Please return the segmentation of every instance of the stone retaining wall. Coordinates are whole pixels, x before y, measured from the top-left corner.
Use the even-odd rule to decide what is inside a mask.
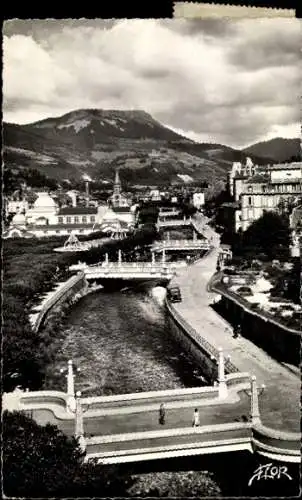
[[[210,286],[211,290],[219,294],[221,298],[219,305],[222,314],[226,319],[232,323],[236,322],[241,324],[241,334],[263,349],[269,354],[280,362],[291,364],[297,367],[300,365],[300,354],[301,332],[291,329],[264,315],[256,311],[251,310],[248,305],[242,303],[243,299],[230,291],[224,289],[224,287],[214,281]]]
[[[78,293],[79,297],[86,293],[88,285],[85,276],[84,272],[80,272],[76,275],[67,280],[65,284],[56,291],[54,293],[49,299],[45,301],[42,307],[34,321],[32,325],[33,331],[37,332],[45,321],[50,313],[54,308],[59,306],[65,302],[69,299],[73,300]]]
[[[166,298],[166,307],[168,314],[168,319],[170,330],[180,344],[195,358],[199,365],[205,378],[211,383],[217,380],[218,373],[217,371],[218,367],[217,363],[218,359],[218,350],[203,338],[183,318],[169,302]],[[238,372],[238,369],[229,360],[225,360],[225,370],[227,374]]]

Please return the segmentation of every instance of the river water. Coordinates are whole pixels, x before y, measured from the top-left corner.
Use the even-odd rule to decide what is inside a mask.
[[[102,290],[86,296],[71,309],[61,333],[62,343],[56,359],[57,368],[71,357],[80,371],[76,378],[76,390],[81,390],[84,396],[117,394],[199,386],[204,384],[202,375],[194,359],[177,344],[169,330],[164,307],[153,297],[143,292],[132,291],[108,293]]]

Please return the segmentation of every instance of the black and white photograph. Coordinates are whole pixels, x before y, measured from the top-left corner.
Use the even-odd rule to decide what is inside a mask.
[[[197,19],[10,19],[3,23],[2,220],[2,490],[5,498],[211,498],[296,497],[300,496],[301,428],[300,401],[302,191],[301,128],[301,21],[293,17],[226,18]]]

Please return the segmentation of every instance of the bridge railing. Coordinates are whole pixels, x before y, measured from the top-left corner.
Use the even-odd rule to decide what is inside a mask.
[[[258,424],[253,426],[252,431],[252,437],[254,444],[258,447],[263,448],[267,448],[267,452],[271,448],[276,449],[283,450],[283,452],[288,451],[296,452],[300,453],[301,443],[301,433],[288,432],[277,430],[267,427],[262,424]]]
[[[202,240],[164,240],[156,243],[151,247],[154,248],[159,248],[180,247],[190,247],[203,248],[207,249],[210,245],[206,242]]]
[[[157,226],[161,227],[166,226],[187,226],[192,224],[192,220],[190,217],[189,219],[185,219],[165,220],[158,220],[157,225]]]
[[[172,269],[175,267],[169,263],[158,263],[146,262],[140,264],[136,262],[124,262],[120,263],[116,262],[104,262],[87,266],[87,270],[98,268],[104,269],[105,268],[111,269],[126,270],[146,270],[155,269],[159,270],[168,269]]]
[[[85,274],[85,275],[94,274],[98,272],[101,274],[119,273],[133,275],[141,273],[142,274],[150,274],[155,273],[166,274],[175,273],[176,271],[174,266],[158,266],[154,265],[146,266],[133,266],[113,265],[109,264],[109,265],[89,267],[83,269]]]

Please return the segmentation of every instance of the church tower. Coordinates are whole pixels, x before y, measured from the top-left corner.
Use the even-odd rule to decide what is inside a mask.
[[[119,170],[117,169],[115,174],[115,178],[113,190],[113,193],[110,199],[111,201],[112,206],[116,208],[125,207],[129,207],[128,200],[123,196],[122,192],[122,188],[120,179],[119,174]]]
[[[116,198],[118,201],[120,194],[121,196],[121,183],[119,175],[119,171],[118,169],[116,170],[114,186],[113,190],[113,194]]]

